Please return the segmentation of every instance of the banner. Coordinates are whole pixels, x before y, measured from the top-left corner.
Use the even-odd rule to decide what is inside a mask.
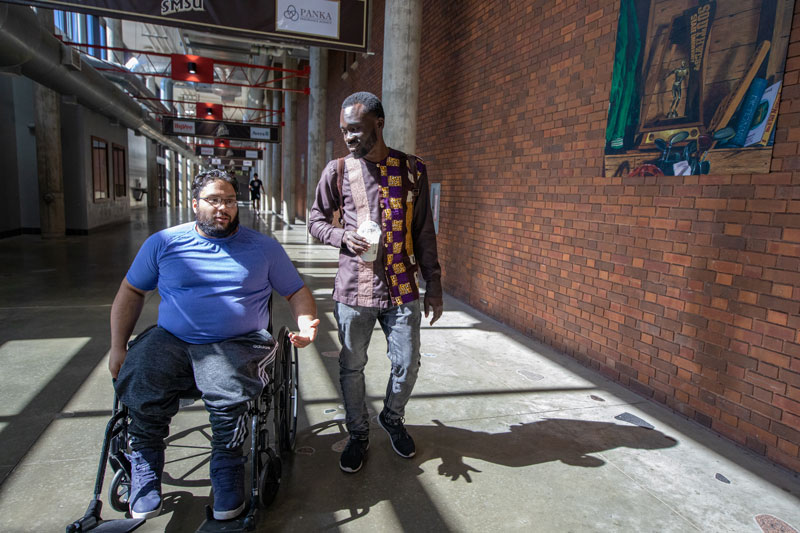
[[[180,119],[172,117],[162,117],[162,134],[176,136],[188,136],[221,139],[246,140],[275,143],[280,142],[279,127],[265,127],[242,123]]]
[[[152,24],[181,27],[203,32],[226,34],[249,39],[304,44],[348,51],[367,52],[368,46],[369,1],[364,0],[120,0],[0,0],[0,2],[12,3],[121,19],[135,20]]]
[[[262,159],[263,150],[254,150],[231,148],[224,148],[205,146],[195,146],[195,154],[199,156],[225,157],[233,159],[251,159],[258,160]]]

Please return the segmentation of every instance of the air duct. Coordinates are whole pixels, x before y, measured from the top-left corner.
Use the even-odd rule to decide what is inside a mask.
[[[0,70],[4,70],[19,73],[63,95],[74,96],[79,103],[131,129],[139,131],[146,136],[187,157],[196,160],[195,154],[181,140],[163,135],[157,122],[147,117],[140,105],[89,65],[84,59],[72,67],[62,64],[62,56],[71,54],[71,50],[64,50],[65,45],[42,26],[33,11],[28,7],[0,3]]]

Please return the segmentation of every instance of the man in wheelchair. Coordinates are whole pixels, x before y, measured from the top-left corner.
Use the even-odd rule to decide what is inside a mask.
[[[131,517],[145,519],[158,515],[161,508],[161,477],[163,472],[165,443],[171,419],[178,411],[180,394],[199,389],[209,415],[212,431],[210,474],[214,497],[213,516],[217,521],[236,518],[245,508],[243,445],[246,439],[248,406],[268,382],[268,369],[275,359],[276,343],[268,331],[270,322],[269,307],[272,290],[286,296],[300,332],[288,334],[292,345],[303,348],[315,340],[318,323],[315,301],[280,244],[270,237],[239,225],[236,179],[223,171],[214,170],[196,175],[192,185],[192,206],[197,221],[168,228],[151,235],[140,249],[118,291],[111,309],[111,345],[109,367],[117,394],[130,413],[131,479],[129,502]],[[127,343],[143,308],[147,292],[157,288],[161,297],[157,324]]]

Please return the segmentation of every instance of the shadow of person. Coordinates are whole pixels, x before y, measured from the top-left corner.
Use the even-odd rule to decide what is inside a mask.
[[[616,448],[657,449],[673,447],[678,441],[656,430],[613,423],[564,419],[547,419],[534,422],[511,425],[507,431],[493,433],[448,426],[434,419],[433,425],[406,425],[417,444],[417,455],[408,461],[398,461],[385,442],[386,437],[381,431],[371,433],[371,448],[363,469],[356,476],[338,473],[338,455],[346,432],[341,422],[331,421],[313,425],[298,434],[298,453],[285,473],[274,512],[269,512],[261,526],[293,529],[284,522],[291,516],[302,516],[304,527],[323,530],[335,529],[366,516],[375,505],[389,503],[403,530],[448,531],[453,529],[418,478],[427,468],[426,463],[439,461],[437,473],[454,481],[477,482],[480,475],[497,476],[498,472],[484,473],[471,463],[470,459],[516,468],[556,461],[575,467],[598,468],[607,463],[595,454]]]
[[[466,482],[473,482],[469,472],[480,472],[465,462],[467,457],[504,466],[517,468],[555,461],[573,466],[594,468],[603,466],[606,462],[592,454],[617,448],[658,449],[671,447],[677,444],[676,440],[658,431],[641,427],[602,422],[567,419],[545,419],[537,422],[510,425],[507,432],[491,433],[447,426],[436,420],[433,426],[408,426],[409,431],[418,443],[420,461],[439,459],[438,473],[454,481],[463,477]]]

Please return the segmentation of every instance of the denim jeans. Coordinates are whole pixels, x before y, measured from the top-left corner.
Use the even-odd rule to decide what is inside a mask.
[[[368,359],[367,352],[376,319],[380,324],[387,340],[391,370],[384,400],[384,412],[388,421],[396,421],[404,416],[405,408],[417,379],[420,365],[420,328],[421,318],[420,301],[410,303],[385,309],[347,305],[336,301],[335,314],[338,325],[339,337],[342,347],[339,358],[340,380],[346,413],[346,426],[351,436],[365,438],[370,430],[365,395],[365,383],[364,370]]]
[[[212,449],[215,455],[240,455],[248,432],[248,410],[250,402],[257,396],[268,382],[270,368],[274,361],[277,345],[266,329],[216,343],[202,344],[186,343],[160,327],[154,327],[137,336],[129,345],[127,355],[114,386],[120,401],[128,407],[131,418],[129,429],[132,449],[164,449],[171,419],[178,411],[180,397],[193,390],[199,390],[208,412],[212,430]]]

